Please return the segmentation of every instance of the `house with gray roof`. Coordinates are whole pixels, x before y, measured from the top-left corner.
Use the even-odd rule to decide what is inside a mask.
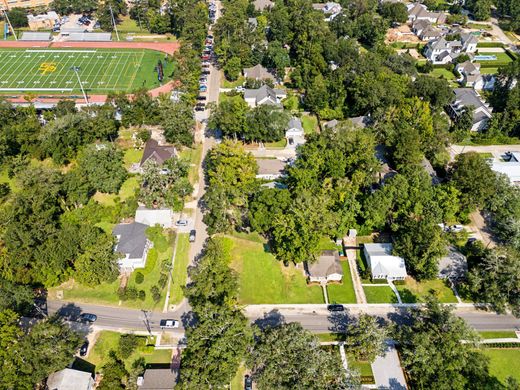
[[[315,10],[323,12],[326,16],[325,21],[329,22],[342,12],[342,7],[339,3],[333,2],[328,2],[324,3],[313,3],[312,6]]]
[[[479,131],[486,128],[492,116],[492,109],[484,102],[479,94],[474,89],[468,88],[456,88],[454,91],[454,99],[452,103],[447,106],[447,111],[451,119],[455,120],[469,108],[473,109],[472,112],[473,121],[471,131]]]
[[[243,69],[243,73],[244,77],[253,79],[258,80],[270,80],[274,82],[276,82],[277,81],[275,76],[264,67],[260,64],[258,64],[253,67]]]
[[[470,55],[476,52],[478,40],[477,37],[472,34],[463,34],[461,36],[461,40],[448,41],[443,37],[428,42],[425,52],[425,57],[433,64],[446,64],[450,63],[459,56],[464,53]]]
[[[172,368],[150,368],[146,369],[143,376],[138,378],[138,382],[137,384],[139,390],[170,390],[174,388],[177,382],[178,374],[177,370]]]
[[[142,168],[147,161],[152,160],[156,162],[160,166],[167,160],[177,155],[177,152],[174,146],[169,146],[159,145],[158,141],[153,139],[149,139],[146,143],[144,149],[142,158],[139,165]]]
[[[291,117],[291,119],[289,120],[285,136],[287,140],[287,148],[291,148],[293,149],[305,143],[304,131],[301,120],[296,117]]]
[[[94,381],[91,374],[92,373],[80,371],[74,369],[68,368],[50,374],[47,380],[47,390],[90,390],[94,388]]]
[[[271,9],[275,4],[273,1],[269,0],[256,0],[252,2],[256,11],[263,11],[266,9]]]
[[[341,282],[343,275],[343,269],[340,262],[339,254],[337,250],[323,250],[316,261],[311,263],[307,262],[304,265],[308,280],[311,283],[316,283],[325,284],[329,282]]]
[[[270,88],[268,85],[264,85],[257,89],[244,89],[244,98],[247,104],[252,108],[257,106],[266,104],[275,106],[282,107],[281,102],[287,95],[284,90]]]
[[[118,259],[118,265],[122,273],[129,273],[139,268],[144,268],[146,264],[147,256],[149,250],[153,245],[151,241],[146,236],[146,231],[148,225],[138,222],[134,222],[130,223],[122,223],[115,226],[112,233],[116,238],[117,242],[113,250],[122,256]]]
[[[458,81],[462,86],[467,87],[472,87],[476,89],[482,89],[483,85],[483,80],[482,76],[480,72],[480,63],[473,63],[470,61],[466,61],[459,64],[455,67],[456,71],[460,74]]]
[[[271,180],[271,181],[281,178],[285,173],[285,169],[286,163],[280,159],[264,158],[257,158],[256,161],[258,168],[256,179]]]
[[[443,24],[446,20],[446,14],[439,12],[432,12],[428,11],[427,7],[421,3],[417,2],[407,6],[408,12],[408,17],[409,21],[413,22],[417,20],[426,20],[431,23],[438,24]]]

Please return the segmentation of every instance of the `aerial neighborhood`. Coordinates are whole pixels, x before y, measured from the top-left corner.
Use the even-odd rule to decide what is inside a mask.
[[[520,10],[517,0],[344,0],[337,2],[306,0],[188,0],[181,2],[70,0],[1,0],[0,5],[0,267],[0,389],[103,390],[229,389],[233,390],[326,389],[520,389]]]

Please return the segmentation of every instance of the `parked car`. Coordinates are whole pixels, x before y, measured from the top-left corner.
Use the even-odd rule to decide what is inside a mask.
[[[207,100],[206,96],[199,95],[197,98],[197,100],[201,101],[205,101]]]
[[[184,219],[182,219],[175,222],[176,226],[187,226],[188,224],[188,220]]]
[[[327,307],[328,311],[335,312],[345,311],[344,310],[344,306],[339,304],[329,304]]]
[[[464,227],[461,225],[453,225],[450,227],[450,231],[452,232],[456,232],[454,233],[460,232],[464,230]]]
[[[164,320],[160,320],[160,328],[163,329],[170,329],[177,328],[179,327],[179,323],[177,320],[169,319],[162,319]]]
[[[82,313],[79,317],[78,321],[83,322],[87,322],[92,323],[96,321],[97,320],[97,316],[95,314],[87,313]]]
[[[200,112],[205,110],[205,106],[203,105],[196,105],[195,107],[195,111]]]
[[[194,229],[190,231],[189,242],[194,242],[196,238],[196,229],[195,231]]]
[[[252,390],[252,386],[253,382],[251,377],[249,376],[251,375],[245,375],[244,380],[244,389],[247,390]]]
[[[81,357],[86,356],[88,349],[89,345],[89,341],[87,339],[80,348],[80,349],[79,353]]]
[[[199,90],[199,91],[203,92],[207,91],[207,87],[203,85],[200,85]]]

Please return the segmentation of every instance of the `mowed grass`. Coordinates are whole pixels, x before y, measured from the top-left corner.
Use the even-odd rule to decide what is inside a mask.
[[[349,265],[347,260],[341,262],[342,267],[343,271],[343,277],[342,284],[329,284],[327,287],[329,302],[342,303],[356,303],[356,298],[351,274]]]
[[[520,381],[520,348],[510,349],[505,349],[485,348],[480,351],[490,358],[490,374],[496,377],[505,385],[506,379],[510,376],[514,377],[516,380]]]
[[[424,302],[426,297],[432,292],[442,303],[456,303],[457,301],[452,289],[448,286],[447,286],[445,281],[440,279],[418,282],[411,278],[407,278],[404,285],[396,285],[402,300],[405,303],[409,303]]]
[[[177,304],[181,302],[183,295],[182,287],[185,286],[187,278],[187,269],[189,261],[189,250],[190,246],[188,233],[182,233],[178,235],[174,267],[172,274],[173,278],[171,286],[171,295],[170,303]]]
[[[444,78],[447,80],[456,80],[454,73],[446,69],[442,68],[437,68],[432,70],[431,75],[436,77],[439,78],[443,77]]]
[[[302,123],[302,125],[305,134],[312,134],[316,132],[317,130],[318,123],[317,118],[313,115],[303,115],[301,119]]]
[[[482,331],[479,334],[481,338],[486,339],[509,338],[517,338],[517,337],[514,331]]]
[[[243,304],[277,304],[292,303],[297,304],[314,303],[318,304],[324,302],[321,286],[308,286],[301,268],[297,268],[292,264],[286,267],[271,254],[268,250],[267,244],[234,237],[223,237],[231,247],[232,258],[231,267],[239,273],[239,301]]]
[[[111,194],[98,192],[94,194],[93,199],[103,205],[108,206],[116,206],[117,197],[120,202],[127,200],[135,194],[140,185],[140,176],[130,176],[122,185],[118,194]]]
[[[368,303],[374,303],[372,304],[381,303],[396,303],[397,299],[394,293],[390,287],[384,286],[363,286],[366,298]]]
[[[244,364],[241,364],[239,367],[235,376],[231,382],[230,387],[231,390],[243,390],[244,388],[244,379],[246,371]]]
[[[155,69],[160,59],[163,63],[166,82],[174,67],[171,61],[164,61],[164,53],[151,50],[137,49],[126,50],[122,49],[44,49],[0,49],[0,57],[2,61],[0,65],[0,93],[29,92],[75,93],[80,94],[81,90],[78,78],[71,67],[79,67],[78,73],[82,84],[87,93],[105,93],[117,91],[128,92],[141,88],[151,89],[160,86]]]
[[[110,361],[110,351],[118,352],[118,345],[121,334],[113,331],[101,331],[95,344],[92,346],[88,356],[86,360],[95,366],[97,371],[102,371],[103,366]],[[166,364],[171,362],[172,351],[168,349],[155,350],[152,345],[147,345],[147,337],[139,337],[138,346],[130,356],[126,359],[124,361],[126,369],[130,371],[133,362],[142,356],[147,364],[155,364],[159,363]]]

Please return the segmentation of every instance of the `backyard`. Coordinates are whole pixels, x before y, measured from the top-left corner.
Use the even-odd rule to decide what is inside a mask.
[[[254,236],[252,240],[235,237],[226,236],[222,239],[231,247],[232,258],[231,267],[239,273],[239,300],[241,304],[247,304],[302,303],[324,303],[321,286],[308,286],[301,268],[297,268],[292,264],[286,267],[272,255],[266,242],[259,242],[258,237]]]
[[[149,250],[145,268],[132,272],[127,282],[127,288],[132,287],[138,290],[142,290],[146,293],[144,300],[138,299],[131,299],[120,301],[120,297],[117,293],[121,283],[119,278],[115,281],[111,283],[102,283],[94,287],[84,286],[72,279],[62,285],[49,290],[49,296],[55,299],[61,290],[64,300],[87,303],[110,305],[116,306],[120,303],[124,307],[153,310],[162,308],[165,297],[164,291],[161,291],[161,299],[158,304],[154,302],[150,291],[152,287],[158,285],[159,280],[163,272],[163,263],[170,263],[172,255],[175,235],[167,232],[159,233],[156,228],[149,228],[147,233],[149,238],[154,243],[153,247]],[[136,276],[138,272],[144,275],[144,280],[140,283],[136,283]]]

